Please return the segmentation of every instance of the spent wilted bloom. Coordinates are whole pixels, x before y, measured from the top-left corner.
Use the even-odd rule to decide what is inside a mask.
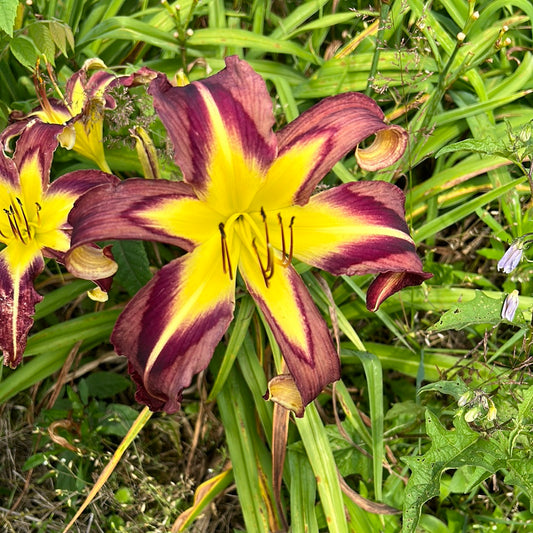
[[[82,194],[94,186],[117,179],[98,170],[77,171],[66,174],[50,183],[50,170],[53,154],[58,144],[57,136],[63,131],[62,125],[51,127],[35,120],[28,123],[19,138],[12,158],[5,154],[4,147],[0,145],[0,244],[0,348],[3,352],[5,365],[15,368],[22,358],[28,332],[32,325],[35,306],[42,298],[33,288],[33,280],[44,268],[44,257],[52,257],[60,261],[70,245],[69,228],[67,216],[75,200]],[[100,249],[85,246],[80,248],[79,256],[86,257],[90,254],[96,262],[98,257],[111,267],[111,261],[105,257]]]
[[[407,139],[404,129],[384,123],[382,111],[373,100],[359,93],[340,94],[323,100],[275,134],[272,102],[263,79],[245,62],[229,56],[225,69],[205,80],[174,88],[163,74],[158,74],[149,85],[155,108],[167,130],[175,150],[175,160],[183,172],[183,182],[132,179],[94,189],[78,201],[69,219],[74,228],[71,253],[87,242],[111,239],[139,239],[157,241],[178,246],[189,252],[166,264],[123,310],[111,337],[117,353],[128,356],[130,372],[138,387],[136,398],[153,409],[173,413],[179,408],[183,389],[189,386],[193,376],[207,367],[214,351],[233,318],[237,280],[242,280],[266,319],[278,343],[304,406],[314,399],[326,385],[340,378],[340,363],[327,326],[292,263],[295,259],[337,275],[378,274],[367,292],[367,307],[373,310],[386,298],[407,285],[417,285],[432,275],[424,273],[404,217],[404,195],[396,186],[382,181],[348,183],[312,195],[318,183],[344,155],[369,136],[376,135],[373,145],[355,153],[361,167],[374,170],[390,165],[403,155]]]
[[[116,106],[114,99],[108,94],[109,90],[122,79],[104,70],[106,65],[96,58],[91,58],[86,61],[80,70],[76,72],[68,79],[65,89],[65,95],[59,94],[60,98],[49,98],[43,80],[37,71],[35,78],[35,85],[38,99],[40,105],[27,116],[22,118],[6,129],[3,135],[4,142],[8,137],[18,134],[27,122],[35,117],[48,124],[60,124],[66,127],[57,137],[63,147],[73,150],[96,163],[100,169],[106,172],[110,172],[104,153],[103,138],[103,122],[105,109],[112,109]],[[58,93],[60,89],[55,82],[54,75],[50,68],[50,74]]]
[[[518,290],[514,290],[508,294],[504,301],[501,313],[501,318],[509,321],[512,322],[519,304],[519,294]]]

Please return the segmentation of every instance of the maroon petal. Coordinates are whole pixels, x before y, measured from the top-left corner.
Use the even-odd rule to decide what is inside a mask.
[[[290,150],[292,145],[300,143],[307,137],[311,138],[319,136],[322,132],[326,132],[328,141],[317,155],[315,165],[306,177],[294,198],[294,203],[301,205],[306,203],[316,186],[332,167],[363,140],[383,130],[394,129],[396,134],[387,138],[386,149],[371,152],[383,162],[372,169],[382,168],[391,164],[403,155],[407,142],[407,133],[395,126],[390,126],[384,122],[383,112],[371,98],[359,93],[345,93],[324,99],[290,123],[277,133],[280,155],[286,150]]]
[[[3,352],[4,364],[14,369],[21,362],[26,345],[28,333],[33,324],[33,316],[35,312],[35,304],[42,300],[42,296],[37,293],[33,286],[34,279],[44,268],[44,262],[41,256],[36,257],[32,264],[21,273],[13,273],[6,263],[0,251],[0,297],[1,309],[0,332],[0,348]]]
[[[191,243],[176,236],[153,228],[147,219],[139,216],[139,214],[156,205],[158,201],[163,199],[187,197],[195,198],[189,186],[184,183],[161,180],[128,179],[128,180],[100,186],[94,188],[78,199],[69,215],[69,222],[73,228],[71,243],[73,248],[82,244],[111,239],[133,239],[157,241],[175,245],[187,250],[191,250]]]
[[[190,279],[187,264],[192,254],[173,261],[161,269],[143,289],[132,299],[118,319],[111,338],[117,353],[128,357],[130,373],[137,385],[136,400],[149,406],[151,410],[172,413],[179,410],[183,389],[189,386],[194,375],[206,368],[218,343],[221,339],[233,317],[233,289],[227,284],[220,292],[220,301],[202,308],[203,301],[201,294],[198,301],[183,300],[182,293]],[[192,305],[190,312],[178,317],[180,309]]]
[[[406,287],[419,285],[424,281],[432,277],[434,274],[418,271],[411,272],[407,271],[399,271],[395,272],[388,272],[378,275],[368,288],[366,300],[367,308],[371,311],[376,311],[384,300],[395,293]]]
[[[210,166],[212,156],[222,137],[230,143],[232,154],[243,155],[249,161],[253,161],[253,166],[258,174],[264,173],[276,155],[276,139],[271,130],[274,123],[271,100],[264,81],[247,63],[234,56],[226,58],[226,69],[204,80],[181,87],[172,87],[164,75],[159,74],[151,83],[148,92],[153,95],[154,106],[169,134],[175,149],[175,160],[182,170],[185,180],[192,185],[199,196],[206,192],[213,172]]]
[[[64,126],[55,124],[45,124],[36,119],[28,124],[17,141],[13,159],[16,166],[22,173],[26,164],[37,157],[38,171],[40,173],[43,189],[46,190],[50,177],[50,169],[55,149],[57,148],[58,144],[57,136],[63,131]]]

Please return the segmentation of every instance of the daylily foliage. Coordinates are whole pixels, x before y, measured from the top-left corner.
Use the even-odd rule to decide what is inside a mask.
[[[353,182],[314,194],[316,186],[338,161],[370,135],[377,136],[369,148],[355,152],[361,168],[376,170],[392,164],[403,154],[408,137],[401,128],[386,124],[382,112],[372,99],[355,92],[326,98],[277,133],[272,132],[274,121],[271,100],[264,81],[246,62],[230,56],[224,70],[204,80],[175,88],[159,73],[148,86],[158,113],[175,147],[175,160],[183,174],[183,182],[132,179],[95,188],[79,200],[71,213],[73,255],[77,247],[101,239],[144,239],[176,245],[188,252],[164,266],[130,302],[119,318],[111,338],[117,353],[128,356],[131,375],[138,385],[137,399],[155,410],[176,411],[180,405],[182,392],[196,374],[207,367],[214,350],[232,321],[237,285],[244,283],[273,332],[305,406],[328,384],[340,378],[340,363],[327,326],[292,263],[295,259],[337,275],[378,274],[368,292],[367,306],[375,310],[385,298],[407,285],[417,285],[430,276],[424,273],[404,218],[404,195],[396,186],[383,182]],[[83,276],[83,264],[76,262],[77,274]]]
[[[14,367],[20,363],[26,343],[27,334],[32,324],[35,304],[43,298],[33,288],[33,280],[44,268],[43,256],[52,257],[61,261],[70,244],[69,227],[67,221],[68,214],[75,200],[92,187],[116,180],[113,176],[94,170],[70,172],[50,183],[50,168],[54,152],[58,144],[57,136],[63,131],[63,126],[44,124],[35,119],[27,124],[17,142],[13,158],[7,157],[4,147],[0,145],[0,270],[0,295],[1,309],[0,332],[0,348],[4,352],[4,364]]]

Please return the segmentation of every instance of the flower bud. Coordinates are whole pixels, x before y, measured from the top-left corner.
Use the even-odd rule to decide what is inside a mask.
[[[497,267],[498,271],[502,271],[507,274],[511,273],[518,265],[522,259],[523,251],[523,241],[520,239],[516,239],[511,245],[499,261]]]
[[[505,299],[502,309],[501,314],[502,319],[509,320],[507,321],[512,322],[519,304],[518,290],[513,290]]]

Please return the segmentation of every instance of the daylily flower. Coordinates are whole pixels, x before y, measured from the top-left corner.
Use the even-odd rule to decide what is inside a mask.
[[[8,157],[0,144],[0,267],[0,347],[4,355],[4,364],[14,368],[20,363],[26,343],[26,337],[33,322],[34,306],[43,298],[34,290],[33,280],[44,268],[43,255],[61,260],[70,245],[67,220],[68,213],[77,197],[96,185],[114,182],[117,178],[96,170],[70,172],[49,184],[49,175],[53,154],[58,144],[57,137],[63,129],[60,125],[52,127],[35,120],[28,124],[17,141],[13,158]],[[103,262],[110,263],[101,251],[92,253],[96,258],[99,254]],[[80,248],[83,258],[87,255],[88,246]]]
[[[111,338],[117,353],[128,356],[130,372],[138,387],[136,399],[153,409],[172,413],[179,408],[183,389],[189,385],[193,375],[205,369],[233,317],[236,283],[240,276],[270,326],[305,406],[340,375],[340,363],[326,324],[292,264],[293,258],[337,275],[379,273],[370,290],[367,305],[375,309],[382,300],[405,285],[419,284],[431,275],[424,273],[404,219],[404,195],[396,186],[383,182],[359,182],[342,185],[311,196],[316,186],[337,161],[364,139],[375,133],[376,139],[369,148],[356,152],[361,167],[376,169],[389,165],[403,155],[407,136],[401,128],[385,124],[382,111],[370,98],[358,93],[343,94],[323,100],[276,134],[271,131],[274,123],[271,100],[264,81],[246,62],[230,56],[224,70],[204,80],[176,88],[160,73],[148,87],[156,109],[175,147],[175,160],[183,172],[183,182],[129,179],[116,185],[98,187],[79,199],[70,215],[73,248],[100,239],[145,239],[179,246],[189,252],[165,265],[125,308],[118,320]]]
[[[95,162],[102,171],[110,172],[104,153],[103,143],[103,125],[104,109],[115,109],[115,100],[106,93],[112,87],[117,84],[120,78],[103,70],[98,70],[89,76],[89,70],[104,69],[105,65],[99,60],[94,57],[85,62],[81,69],[72,75],[66,84],[65,95],[58,99],[49,99],[43,81],[37,73],[35,82],[37,95],[40,105],[22,120],[14,123],[6,129],[3,138],[9,137],[20,133],[26,122],[35,117],[39,118],[43,123],[64,125],[65,129],[58,136],[61,145],[67,149],[71,149]],[[53,71],[50,72],[53,80]]]

